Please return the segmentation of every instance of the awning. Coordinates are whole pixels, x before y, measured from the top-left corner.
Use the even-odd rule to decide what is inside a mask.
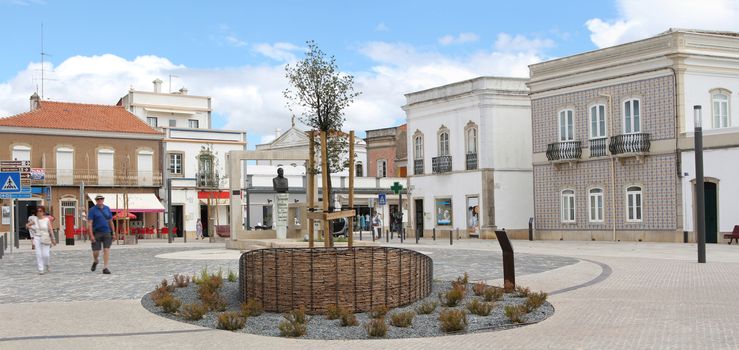
[[[210,205],[223,206],[230,205],[230,199],[228,191],[198,191],[198,197],[200,204],[208,205],[209,199],[210,197]]]
[[[150,193],[128,193],[128,212],[163,212],[166,210],[155,195]],[[121,193],[116,194],[106,193],[88,193],[88,198],[94,202],[94,198],[99,195],[105,197],[104,203],[113,211],[117,211],[124,210],[124,195]]]

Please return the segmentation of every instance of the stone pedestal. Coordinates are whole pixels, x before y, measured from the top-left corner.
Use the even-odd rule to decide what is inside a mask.
[[[277,193],[275,196],[274,206],[273,210],[274,224],[273,228],[276,232],[276,239],[287,239],[288,215],[288,193]]]

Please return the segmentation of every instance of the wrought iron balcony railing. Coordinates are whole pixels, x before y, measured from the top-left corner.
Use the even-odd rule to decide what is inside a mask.
[[[414,173],[415,175],[419,175],[424,174],[424,160],[422,159],[415,159],[414,162]]]
[[[546,154],[548,161],[564,161],[580,159],[582,154],[581,143],[580,141],[564,141],[560,142],[548,144]]]
[[[478,160],[477,153],[467,153],[466,156],[466,170],[476,170],[478,167]]]
[[[605,138],[592,139],[589,141],[590,147],[590,157],[603,157],[607,155],[607,138],[603,137]]]
[[[440,156],[438,157],[432,157],[432,173],[443,173],[452,171],[452,156]]]
[[[610,152],[614,155],[631,154],[640,154],[649,152],[650,146],[650,134],[646,133],[635,133],[631,134],[624,134],[611,137],[609,147]]]
[[[56,169],[52,168],[38,169],[34,168],[31,174],[31,184],[38,186],[50,186],[54,185],[71,186],[80,186],[83,182],[87,186],[145,186],[160,187],[162,184],[162,176],[158,173],[142,171],[141,172],[131,171],[124,173],[119,171],[105,170],[69,169]]]

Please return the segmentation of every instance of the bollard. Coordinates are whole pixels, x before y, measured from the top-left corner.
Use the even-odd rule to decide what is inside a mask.
[[[456,231],[456,235],[458,240],[462,238],[461,237],[459,233],[459,228],[457,228]]]
[[[688,243],[688,231],[683,231],[683,239],[684,243]]]
[[[416,232],[415,236],[416,244],[420,243],[419,242],[419,230],[420,232],[419,228],[416,228]]]
[[[359,230],[360,236],[360,240],[361,242],[363,235],[362,237],[362,232],[363,232],[361,228],[360,227],[360,232]]]
[[[528,225],[529,233],[529,241],[533,241],[533,217],[530,217]]]
[[[432,230],[433,236],[433,241],[437,240],[436,239],[436,231],[435,226]]]
[[[401,243],[405,242],[404,241],[404,234],[405,228],[402,228],[400,232],[399,233]]]
[[[451,230],[450,229],[448,233],[449,235],[450,245],[453,245],[453,231]]]
[[[391,240],[394,239],[394,231],[391,229],[389,233],[390,234],[390,238]]]
[[[1,236],[0,237],[0,259],[2,259],[5,250],[4,245],[4,235],[3,235]]]
[[[389,240],[390,234],[386,232],[385,235],[386,239],[386,243],[389,243]],[[382,228],[380,228],[380,232],[382,232]],[[379,234],[382,235],[382,233]]]
[[[514,258],[514,254],[512,246],[505,230],[500,231],[496,230],[495,233],[498,241],[501,247],[503,254],[504,282],[504,287],[506,288],[506,292],[511,292],[515,287],[515,279]]]

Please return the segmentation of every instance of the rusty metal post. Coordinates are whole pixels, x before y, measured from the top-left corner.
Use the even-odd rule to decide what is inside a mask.
[[[515,279],[514,256],[513,248],[505,230],[496,230],[495,233],[503,254],[504,282],[504,287],[506,288],[506,292],[511,292],[515,287]]]

